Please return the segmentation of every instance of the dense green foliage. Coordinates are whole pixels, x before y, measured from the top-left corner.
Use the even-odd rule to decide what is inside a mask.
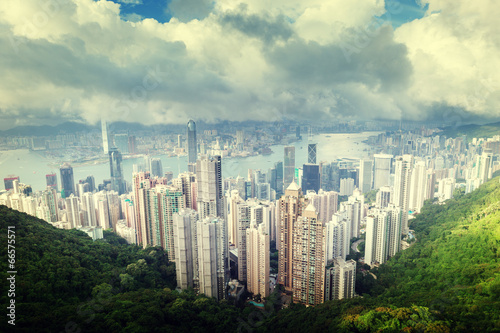
[[[282,303],[278,293],[273,293],[263,310],[247,305],[235,306],[226,301],[218,302],[211,298],[196,295],[191,291],[175,292],[175,266],[168,262],[166,254],[161,248],[142,249],[138,247],[124,244],[124,240],[109,232],[105,232],[105,239],[94,242],[82,232],[56,229],[43,221],[0,205],[0,240],[3,244],[1,278],[5,281],[7,277],[7,226],[16,225],[16,327],[17,331],[56,332],[98,331],[119,332],[211,332],[257,331],[412,332],[479,332],[500,330],[500,268],[498,263],[500,235],[500,183],[497,177],[470,194],[456,193],[457,197],[443,205],[427,202],[419,215],[411,221],[411,229],[415,230],[417,241],[408,249],[401,252],[384,265],[367,272],[368,266],[358,264],[356,292],[364,296],[349,300],[328,302],[315,307],[296,305],[277,311]],[[8,304],[7,284],[3,284],[1,296],[2,304]],[[0,325],[0,332],[13,331],[4,318]],[[354,259],[362,254],[356,253]]]

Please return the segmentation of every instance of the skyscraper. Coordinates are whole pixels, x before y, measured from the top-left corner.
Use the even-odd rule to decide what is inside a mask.
[[[46,182],[47,186],[52,188],[56,190],[56,191],[58,190],[57,179],[57,175],[54,173],[50,174],[47,174],[46,177]]]
[[[197,158],[197,146],[196,129],[196,125],[194,121],[193,120],[189,120],[187,124],[187,137],[188,159],[188,163],[193,169],[193,164],[196,164]],[[194,170],[190,170],[188,171],[195,172],[195,170]]]
[[[325,301],[334,300],[346,299],[354,297],[354,293],[356,270],[356,263],[353,259],[346,261],[339,257],[334,260],[334,266],[326,269],[325,292]]]
[[[383,154],[374,154],[374,181],[373,188],[378,189],[382,186],[390,185],[390,176],[392,160],[393,155]]]
[[[307,194],[307,191],[312,190],[318,193],[320,188],[320,178],[319,165],[315,164],[304,164],[303,167],[302,186],[303,192]]]
[[[362,193],[366,193],[370,191],[372,186],[372,178],[373,161],[371,160],[362,160],[364,159],[360,160],[359,181],[359,187],[362,192]]]
[[[161,177],[163,176],[163,172],[162,165],[160,158],[152,158],[150,162],[150,166],[151,170],[150,169],[151,175],[151,176],[156,177]]]
[[[316,149],[317,145],[315,144],[308,144],[308,163],[311,164],[316,164],[317,154]]]
[[[294,182],[295,172],[295,147],[293,146],[288,146],[284,147],[284,188],[288,188],[289,185],[293,182]]]
[[[61,178],[62,194],[63,198],[68,198],[71,194],[75,194],[75,186],[74,182],[73,169],[70,165],[69,163],[65,163],[61,166],[60,171]]]
[[[285,191],[285,195],[279,200],[279,235],[277,236],[277,240],[279,251],[278,266],[278,283],[284,286],[287,291],[292,291],[292,273],[293,267],[292,258],[293,236],[293,229],[296,222],[305,207],[307,202],[300,188],[296,183],[292,182]]]
[[[102,119],[101,120],[101,128],[102,134],[103,150],[104,154],[108,155],[109,149],[112,146],[110,140],[110,136],[108,130],[108,126],[106,120]]]
[[[4,182],[5,190],[9,190],[14,188],[14,184],[13,186],[14,180],[17,180],[19,183],[19,178],[20,177],[11,175],[8,177],[4,178]]]
[[[125,186],[123,178],[122,168],[121,164],[122,160],[122,156],[118,148],[109,148],[109,162],[110,166],[111,186],[112,190],[116,191],[120,195],[125,192]]]
[[[266,233],[264,224],[258,224],[252,221],[250,228],[246,230],[247,249],[246,253],[247,274],[247,290],[255,295],[259,294],[263,297],[268,297],[270,293],[269,286],[270,276],[269,278],[270,266],[270,237],[268,233]]]
[[[325,256],[325,228],[323,223],[318,220],[316,211],[313,205],[309,204],[304,210],[302,215],[298,217],[297,221],[293,227],[292,274],[292,280],[293,302],[308,305],[316,305],[324,302]]]
[[[226,287],[229,279],[228,270],[228,258],[229,254],[227,236],[227,228],[224,220],[213,216],[207,216],[197,224],[197,244],[199,280],[199,292],[209,297],[214,297],[220,300],[226,298]]]
[[[198,218],[196,211],[189,209],[184,209],[173,215],[173,229],[176,264],[175,263],[176,270],[177,284],[179,288],[184,289],[198,287],[198,261],[196,229]]]
[[[196,166],[197,180],[197,208],[200,215],[200,219],[204,219],[206,216],[211,215],[224,218],[225,216],[224,202],[222,185],[221,162],[221,156],[207,157],[206,156],[201,159],[197,160]]]
[[[408,225],[409,200],[410,194],[410,186],[413,163],[413,155],[405,155],[397,158],[395,164],[394,189],[393,203],[401,208],[402,212],[402,221],[401,232],[405,235],[407,235],[409,230]]]

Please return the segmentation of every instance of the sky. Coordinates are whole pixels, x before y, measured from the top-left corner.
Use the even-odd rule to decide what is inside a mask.
[[[326,122],[357,120],[429,120],[450,124],[498,121],[500,117],[500,29],[497,23],[500,7],[492,0],[386,0],[273,0],[171,0],[167,1],[137,0],[108,1],[80,0],[1,0],[0,5],[0,130],[22,125],[55,124],[69,120],[95,124],[102,119],[150,124],[181,124],[191,119],[215,122],[224,120],[303,121]]]

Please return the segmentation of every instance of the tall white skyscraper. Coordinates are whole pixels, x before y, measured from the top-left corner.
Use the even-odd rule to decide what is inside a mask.
[[[413,164],[413,155],[405,155],[396,158],[395,165],[394,190],[394,196],[393,203],[401,208],[403,216],[402,217],[402,225],[401,230],[404,235],[407,235],[409,230],[408,223],[409,202],[410,192],[410,188],[411,176]]]
[[[252,221],[250,228],[246,230],[247,249],[246,253],[247,259],[247,287],[249,291],[255,295],[259,294],[263,297],[268,297],[270,293],[269,285],[270,279],[269,273],[270,271],[270,237],[268,233],[266,233],[264,224],[256,225],[258,224]]]
[[[197,177],[197,209],[200,215],[200,219],[204,219],[205,217],[210,215],[225,218],[225,212],[224,199],[222,185],[221,162],[221,156],[207,157],[206,156],[201,159],[197,160],[196,169]]]
[[[426,185],[427,177],[427,170],[426,165],[424,161],[417,161],[411,175],[411,181],[409,201],[409,210],[419,212],[423,205],[425,200],[428,199],[427,194],[427,183]]]
[[[227,231],[225,223],[223,219],[212,216],[208,216],[197,224],[198,269],[199,273],[199,292],[209,297],[214,297],[220,300],[226,297],[226,288],[228,281],[228,256],[229,252],[227,238]]]
[[[197,236],[196,232],[197,227],[198,215],[193,209],[184,209],[173,215],[173,230],[175,249],[177,286],[182,289],[193,288],[198,287],[198,255]]]
[[[365,263],[369,265],[385,263],[388,258],[396,254],[401,249],[401,227],[402,221],[400,208],[392,204],[391,204],[385,209],[374,209],[371,215],[367,216],[366,228]]]
[[[346,252],[346,248],[350,247],[350,239],[348,234],[350,221],[348,220],[346,211],[340,211],[333,214],[330,221],[326,225],[326,234],[325,255],[327,263],[331,263],[335,258],[340,257],[345,259],[349,252]]]

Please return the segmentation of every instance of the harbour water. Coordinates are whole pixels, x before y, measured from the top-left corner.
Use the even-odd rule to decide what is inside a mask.
[[[324,161],[330,162],[337,158],[366,158],[370,152],[371,147],[362,142],[370,136],[379,134],[375,132],[322,134],[314,135],[310,141],[306,138],[292,144],[296,147],[295,154],[295,163],[297,167],[307,162],[307,144],[312,143],[317,143],[317,162]],[[58,183],[60,187],[60,174],[58,168],[49,165],[52,161],[47,159],[39,153],[24,149],[18,150],[0,151],[0,175],[2,179],[12,174],[20,177],[21,182],[31,185],[34,191],[43,190],[46,186],[45,174],[56,173],[58,177]],[[274,162],[283,161],[284,145],[271,146],[272,154],[245,157],[223,158],[222,169],[223,177],[235,177],[239,175],[246,178],[249,169],[261,169],[265,171],[274,166]],[[110,179],[110,171],[108,163],[74,166],[74,179],[76,183],[90,175],[94,176],[97,184],[102,183],[103,179]],[[162,162],[163,171],[173,171],[175,177],[180,172],[187,171],[187,156],[172,157],[162,155],[158,156]],[[122,163],[125,180],[130,182],[132,178],[133,164],[141,164],[143,157],[124,159]]]

